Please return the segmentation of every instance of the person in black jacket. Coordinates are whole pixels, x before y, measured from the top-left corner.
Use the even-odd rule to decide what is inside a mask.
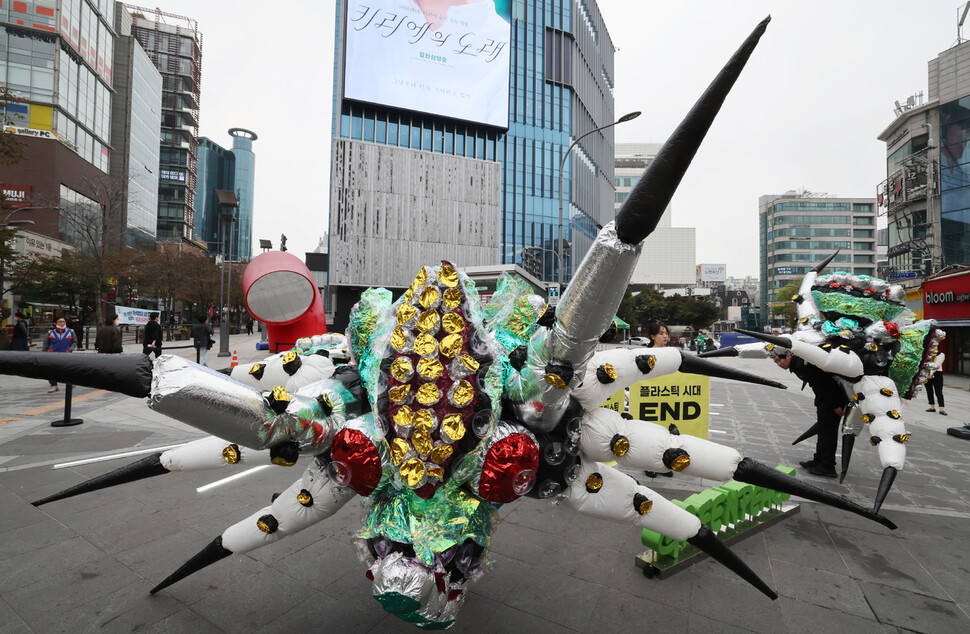
[[[212,326],[208,322],[208,316],[203,314],[198,317],[198,323],[193,325],[191,331],[197,355],[196,363],[207,367],[207,357],[208,351],[213,346],[214,342],[212,338],[213,330]]]
[[[143,350],[144,354],[150,356],[154,351],[156,359],[161,355],[162,343],[162,329],[158,321],[159,314],[156,312],[149,313],[149,321],[145,327]]]
[[[835,458],[840,422],[848,400],[845,391],[830,374],[790,354],[776,349],[773,359],[777,367],[790,371],[811,387],[815,395],[814,404],[816,408],[818,429],[815,454],[813,459],[798,463],[811,474],[826,477],[836,477]]]

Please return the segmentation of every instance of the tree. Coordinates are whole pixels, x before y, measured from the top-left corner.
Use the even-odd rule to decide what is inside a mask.
[[[708,298],[700,297],[686,297],[678,295],[668,298],[669,324],[690,325],[695,332],[708,327],[720,317],[721,312],[718,306]]]
[[[797,313],[797,306],[792,299],[799,293],[800,282],[796,281],[792,281],[778,291],[771,305],[773,314],[777,317],[784,317],[786,326],[790,329],[794,329],[798,318]]]

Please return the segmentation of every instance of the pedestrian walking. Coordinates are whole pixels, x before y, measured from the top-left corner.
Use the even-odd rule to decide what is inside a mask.
[[[214,346],[214,341],[212,337],[213,331],[212,325],[208,323],[208,316],[204,314],[198,316],[198,322],[192,326],[191,333],[196,351],[196,363],[207,367],[207,357],[208,351]]]
[[[119,316],[116,314],[109,316],[107,322],[99,328],[96,335],[95,348],[98,353],[107,354],[118,354],[123,353],[122,336],[117,324]]]
[[[936,412],[936,400],[939,405],[938,412],[946,417],[947,413],[944,408],[943,386],[944,378],[943,366],[945,359],[945,355],[941,353],[937,357],[938,369],[931,378],[926,382],[926,390],[929,406],[927,412]],[[936,398],[934,401],[934,392]]]
[[[67,327],[67,321],[64,317],[60,317],[55,321],[54,328],[49,331],[46,340],[43,351],[46,352],[53,352],[70,353],[77,349],[77,344],[74,331]],[[48,393],[53,393],[58,391],[59,389],[56,381],[51,380]]]
[[[18,351],[29,351],[30,341],[29,329],[27,324],[26,317],[22,312],[15,313],[16,322],[13,329],[11,344],[11,350]]]
[[[159,314],[156,312],[149,313],[149,322],[146,324],[144,336],[143,353],[149,356],[154,352],[156,359],[160,356],[162,347],[162,329],[158,321]]]
[[[246,321],[247,335],[253,335],[254,318],[250,315],[246,315]]]
[[[84,336],[83,329],[83,324],[75,312],[70,312],[67,321],[67,327],[74,331],[78,349],[82,348]]]

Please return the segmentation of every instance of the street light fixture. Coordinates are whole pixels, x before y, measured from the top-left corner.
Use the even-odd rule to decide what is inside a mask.
[[[614,122],[593,129],[576,138],[570,145],[561,160],[559,172],[559,216],[557,246],[557,254],[559,263],[558,278],[558,282],[560,289],[560,293],[562,292],[563,280],[562,252],[566,243],[563,237],[563,175],[565,162],[574,147],[585,137],[616,125],[622,123],[633,120],[641,115],[641,111],[635,111],[622,116]]]
[[[220,218],[229,224],[228,239],[227,241],[221,222],[220,227],[223,238],[222,245],[223,264],[220,279],[220,349],[217,356],[222,357],[230,356],[229,347],[229,326],[227,322],[228,302],[231,298],[231,262],[234,224],[236,220],[236,211],[240,205],[236,194],[229,190],[216,190],[218,205],[221,209]],[[226,244],[228,240],[228,259],[226,255]],[[226,270],[227,258],[229,262],[228,275]]]

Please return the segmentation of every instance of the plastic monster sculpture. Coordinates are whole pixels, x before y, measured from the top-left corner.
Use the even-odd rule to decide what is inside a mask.
[[[905,307],[905,290],[900,286],[869,276],[837,272],[823,276],[819,275],[838,253],[836,252],[807,273],[792,301],[796,304],[798,321],[795,334],[776,336],[738,329],[742,333],[764,340],[768,344],[745,344],[700,355],[704,357],[725,356],[764,357],[781,348],[834,375],[849,395],[849,405],[842,421],[843,441],[840,483],[845,479],[856,437],[864,428],[868,428],[871,444],[877,447],[883,471],[874,503],[874,513],[879,511],[905,459],[905,444],[909,439],[900,411],[900,399],[911,399],[943,364],[944,356],[939,351],[939,342],[946,336],[933,319],[912,323],[913,312]],[[794,445],[818,432],[814,425],[796,440]]]
[[[73,355],[0,354],[0,372],[57,379],[149,398],[151,408],[213,435],[187,445],[159,453],[35,503],[39,505],[76,494],[168,472],[261,462],[288,466],[305,454],[314,458],[301,477],[264,508],[231,527],[153,589],[153,593],[233,553],[244,553],[323,521],[356,496],[366,499],[366,518],[357,543],[377,600],[390,612],[425,629],[445,628],[454,623],[467,583],[481,575],[500,506],[524,496],[561,500],[583,514],[627,523],[695,544],[774,599],[776,595],[695,517],[604,461],[635,470],[675,471],[723,481],[732,478],[830,504],[895,528],[892,522],[848,500],[799,481],[724,446],[638,421],[624,420],[618,413],[599,406],[607,396],[641,379],[679,370],[774,385],[760,377],[724,368],[668,348],[642,353],[622,348],[594,355],[595,344],[613,318],[640,252],[640,243],[655,227],[721,103],[767,25],[767,18],[743,44],[658,154],[613,221],[602,230],[554,312],[509,279],[484,308],[471,281],[448,263],[420,269],[410,288],[394,303],[386,289],[369,289],[354,310],[347,338],[354,362],[334,367],[326,355],[332,341],[302,340],[296,348],[226,376],[173,356],[158,358]]]

